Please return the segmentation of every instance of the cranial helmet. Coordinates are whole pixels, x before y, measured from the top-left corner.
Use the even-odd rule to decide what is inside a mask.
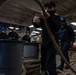
[[[8,30],[8,28],[4,26],[0,29],[3,30]]]
[[[61,21],[66,22],[67,21],[66,17],[62,16],[60,20]]]

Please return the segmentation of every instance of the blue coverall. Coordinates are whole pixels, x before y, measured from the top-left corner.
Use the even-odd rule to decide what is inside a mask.
[[[59,30],[59,32],[61,43],[61,50],[64,56],[69,63],[70,61],[69,62],[68,50],[70,49],[71,43],[72,42],[76,41],[75,40],[75,34],[72,27],[67,25],[66,23],[64,26],[64,27]],[[61,58],[61,64],[60,65],[63,71],[64,63],[64,62]]]

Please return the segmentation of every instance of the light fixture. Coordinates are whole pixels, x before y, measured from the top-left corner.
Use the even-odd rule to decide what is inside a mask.
[[[19,30],[19,28],[14,28],[17,30]]]
[[[30,24],[29,28],[33,28],[35,26],[31,25]]]
[[[39,33],[41,32],[35,31],[32,32],[35,33]]]
[[[37,35],[35,34],[31,34],[31,36],[33,35]]]
[[[37,30],[43,30],[41,28],[37,28]]]
[[[14,27],[9,27],[9,29],[14,29]]]
[[[31,38],[32,35],[36,35],[37,34],[32,32],[30,35]]]
[[[72,25],[76,26],[76,22],[71,22]]]

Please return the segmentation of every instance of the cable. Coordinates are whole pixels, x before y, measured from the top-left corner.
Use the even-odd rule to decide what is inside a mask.
[[[61,75],[66,75],[64,72],[58,69],[57,68],[57,73],[61,73]]]

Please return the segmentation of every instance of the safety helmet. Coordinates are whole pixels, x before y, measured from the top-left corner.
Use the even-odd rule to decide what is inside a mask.
[[[3,30],[8,30],[8,28],[4,26],[0,29]]]
[[[46,7],[56,7],[56,6],[55,2],[51,1],[49,2],[51,3],[47,3],[43,5]]]
[[[66,17],[62,16],[60,19],[60,21],[65,22],[67,21]]]

